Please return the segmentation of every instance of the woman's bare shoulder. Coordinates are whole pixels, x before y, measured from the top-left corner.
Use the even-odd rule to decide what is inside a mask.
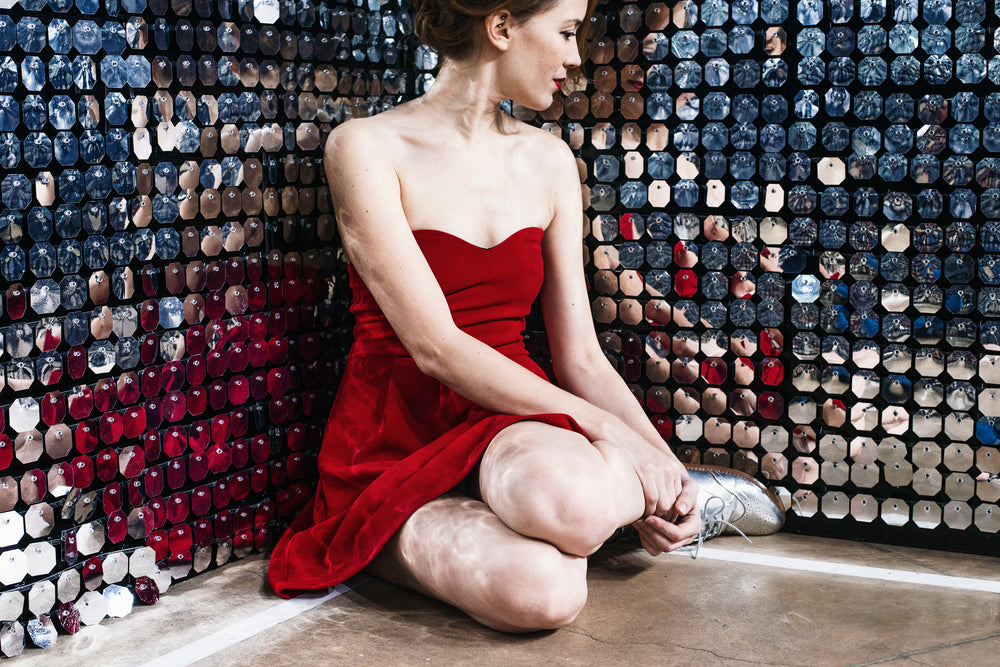
[[[547,168],[560,167],[564,168],[574,160],[572,152],[568,145],[557,135],[549,131],[519,121],[519,125],[516,136],[521,145],[518,150],[527,158],[541,167]]]
[[[373,151],[377,152],[384,149],[387,129],[385,119],[381,116],[368,117],[351,119],[333,128],[326,141],[324,151],[327,157],[333,158],[346,156],[351,157],[361,154],[368,154]]]

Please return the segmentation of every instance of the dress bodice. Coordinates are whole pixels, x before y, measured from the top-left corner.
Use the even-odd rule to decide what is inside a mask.
[[[446,232],[430,229],[415,230],[414,235],[447,300],[456,325],[474,337],[508,355],[524,348],[522,337],[526,317],[540,289],[544,275],[541,248],[544,231],[537,227],[527,227],[517,231],[493,247],[483,248]],[[406,352],[375,300],[353,267],[348,267],[353,299],[351,311],[356,319],[352,354],[383,356],[407,356]]]

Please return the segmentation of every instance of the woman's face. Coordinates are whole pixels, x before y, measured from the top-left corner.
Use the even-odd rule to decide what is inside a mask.
[[[552,105],[552,95],[560,89],[567,76],[568,70],[578,67],[581,63],[576,34],[585,16],[587,5],[586,0],[560,0],[548,10],[522,20],[513,20],[510,26],[508,47],[501,61],[500,80],[505,96],[528,108],[541,111]]]

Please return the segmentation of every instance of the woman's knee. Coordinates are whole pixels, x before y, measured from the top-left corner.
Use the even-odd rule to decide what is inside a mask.
[[[547,506],[544,516],[554,543],[564,552],[581,556],[591,555],[621,524],[621,518],[615,495],[614,481],[601,461],[569,461],[566,465],[550,471],[546,479],[542,480],[537,487]]]
[[[563,443],[539,442],[539,433],[527,430],[510,434],[501,444],[497,459],[484,466],[486,479],[481,479],[483,498],[500,517],[518,532],[548,541],[567,553],[585,557],[597,549],[621,524],[622,519],[615,476],[600,452],[582,436],[564,431],[548,435],[564,439]]]

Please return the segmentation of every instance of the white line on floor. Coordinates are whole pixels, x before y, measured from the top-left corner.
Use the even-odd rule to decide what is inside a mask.
[[[323,593],[306,593],[284,601],[235,624],[229,626],[145,663],[142,667],[182,667],[204,659],[214,654],[293,618],[353,589],[345,584],[340,584]],[[350,579],[349,583],[356,587],[370,580],[370,577],[363,575]]]
[[[880,580],[894,582],[986,592],[1000,593],[1000,581],[985,579],[970,578],[840,563],[704,547],[697,554],[698,559],[716,560],[819,573]],[[672,552],[676,555],[689,555],[693,552],[688,548]]]

